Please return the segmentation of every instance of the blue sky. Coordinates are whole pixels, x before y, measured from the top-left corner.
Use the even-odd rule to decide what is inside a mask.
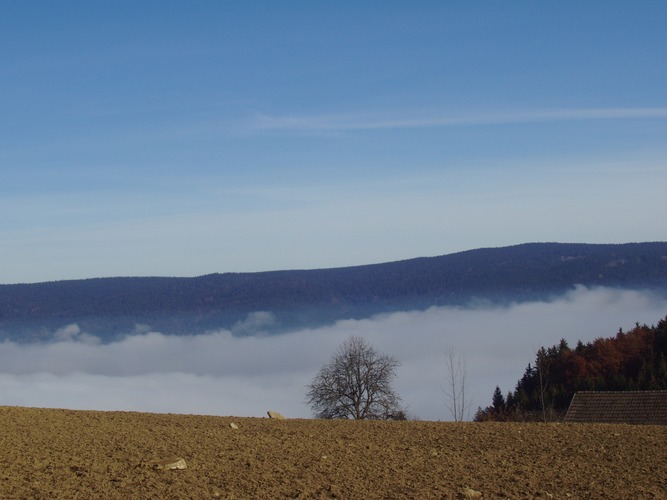
[[[129,274],[187,276],[216,272],[325,267],[363,264],[533,241],[616,242],[664,240],[667,230],[664,203],[667,180],[667,5],[663,2],[215,2],[23,2],[1,3],[0,9],[0,284]]]

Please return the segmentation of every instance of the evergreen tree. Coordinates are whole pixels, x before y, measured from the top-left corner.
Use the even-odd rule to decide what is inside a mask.
[[[500,416],[504,414],[506,409],[506,404],[504,396],[503,396],[499,386],[496,386],[492,399],[492,404],[494,411],[496,415]]]
[[[514,390],[504,398],[498,386],[493,393],[491,406],[478,410],[477,415],[486,420],[505,420],[509,419],[534,420],[550,420],[559,418],[564,415],[575,393],[584,390],[667,390],[667,317],[652,327],[638,324],[631,330],[625,333],[621,328],[614,337],[597,339],[585,344],[579,340],[573,351],[563,338],[558,344],[548,348],[541,347],[537,352],[535,364],[529,364]]]

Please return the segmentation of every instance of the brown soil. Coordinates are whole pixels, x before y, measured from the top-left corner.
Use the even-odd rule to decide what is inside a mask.
[[[460,498],[482,494],[484,498],[512,497],[585,498],[667,498],[667,427],[583,424],[463,423],[286,420],[113,412],[79,411],[0,407],[0,498],[238,498]],[[172,457],[185,458],[186,470],[162,470],[155,467],[155,462]],[[233,421],[239,429],[229,427]]]

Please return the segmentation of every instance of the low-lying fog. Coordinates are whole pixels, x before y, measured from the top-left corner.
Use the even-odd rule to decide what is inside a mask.
[[[513,388],[540,346],[550,347],[565,338],[573,348],[578,339],[585,342],[632,328],[636,322],[653,325],[667,314],[667,300],[643,292],[580,288],[550,302],[523,303],[509,307],[479,306],[473,309],[441,307],[421,312],[398,312],[362,320],[342,320],[331,326],[271,336],[263,334],[260,326],[267,323],[267,313],[256,313],[238,328],[254,332],[253,336],[235,337],[227,330],[189,337],[167,336],[140,324],[121,341],[105,345],[75,325],[65,325],[53,334],[53,343],[20,345],[9,341],[0,344],[0,405],[248,416],[263,416],[270,408],[290,417],[311,417],[311,411],[304,402],[307,384],[348,335],[364,336],[380,353],[391,354],[402,363],[394,386],[413,416],[427,420],[452,420],[442,391],[447,382],[444,350],[452,347],[467,363],[467,394],[471,402],[470,418],[478,406],[488,406],[496,384],[506,393]]]

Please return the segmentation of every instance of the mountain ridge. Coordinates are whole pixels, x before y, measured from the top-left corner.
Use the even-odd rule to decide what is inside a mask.
[[[464,305],[474,300],[504,303],[543,299],[563,293],[577,285],[656,290],[667,294],[667,241],[617,244],[529,243],[504,247],[474,249],[433,257],[419,257],[391,262],[334,268],[268,271],[249,273],[213,273],[190,278],[176,277],[116,277],[23,284],[0,285],[0,334],[10,338],[21,337],[28,331],[49,331],[69,323],[79,323],[88,331],[108,336],[115,331],[130,331],[136,323],[145,323],[166,333],[185,334],[224,328],[231,329],[256,311],[272,312],[274,324],[266,326],[279,330],[325,323],[346,318],[362,318],[378,313],[446,305]]]

